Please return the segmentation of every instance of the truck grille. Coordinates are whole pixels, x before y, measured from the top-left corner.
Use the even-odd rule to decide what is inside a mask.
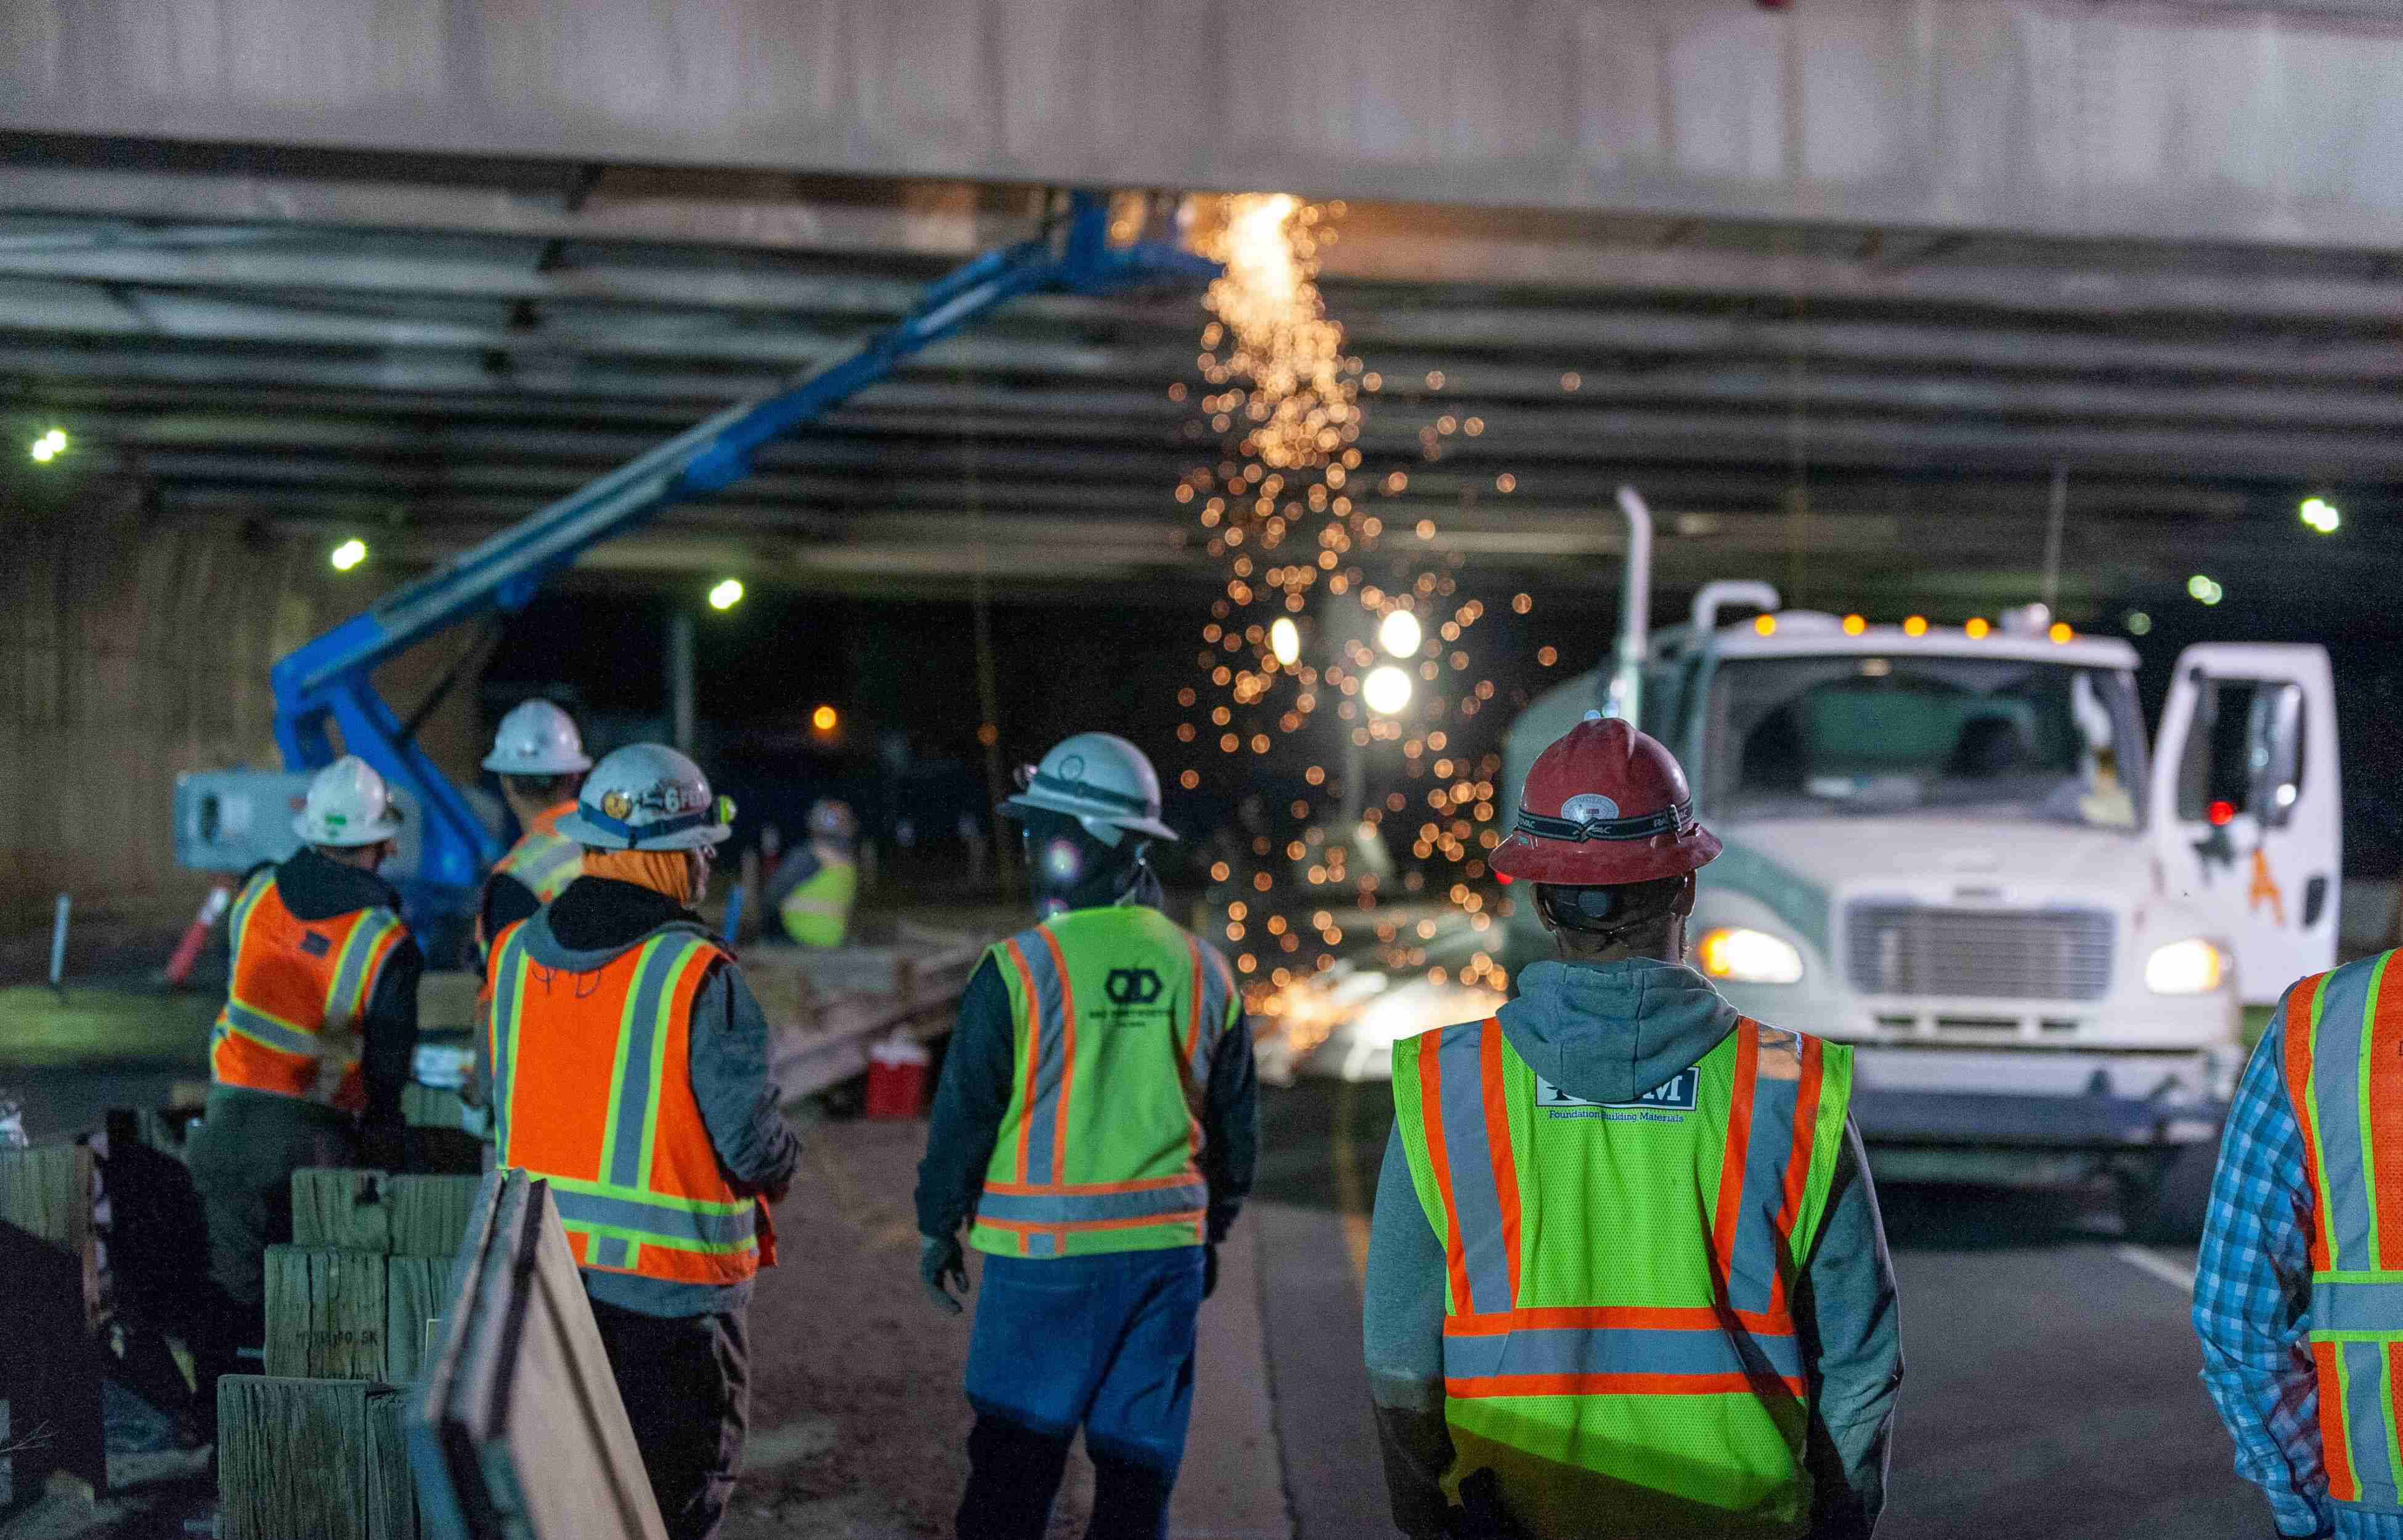
[[[1846,912],[1850,977],[1854,990],[1872,995],[1971,997],[2022,1000],[2095,1000],[2110,990],[2114,957],[2114,921],[2109,911],[2076,909],[2029,910],[1930,908],[1897,902],[1869,900],[1852,903]]]

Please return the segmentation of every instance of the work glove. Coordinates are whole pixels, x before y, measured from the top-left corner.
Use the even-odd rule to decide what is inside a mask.
[[[920,1272],[928,1298],[941,1311],[956,1316],[964,1308],[952,1291],[955,1283],[957,1294],[964,1295],[971,1288],[960,1242],[953,1236],[922,1236]]]
[[[1217,1284],[1219,1276],[1219,1255],[1217,1242],[1212,1242],[1205,1245],[1202,1289],[1202,1297],[1205,1301],[1213,1295]]]

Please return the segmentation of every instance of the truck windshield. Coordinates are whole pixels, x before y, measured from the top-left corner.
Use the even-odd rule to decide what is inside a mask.
[[[1991,657],[1839,655],[1724,660],[1714,673],[1704,728],[1704,807],[1721,818],[1862,816],[1939,810],[1949,816],[2134,830],[2144,748],[2132,678],[2121,671]]]

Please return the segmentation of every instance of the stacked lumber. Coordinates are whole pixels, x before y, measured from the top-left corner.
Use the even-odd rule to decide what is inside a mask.
[[[429,1534],[543,1540],[664,1540],[664,1530],[573,1256],[545,1182],[516,1170],[487,1176],[468,1235],[447,1283],[441,1334],[406,1417],[407,1450]]]
[[[479,1177],[391,1174],[368,1169],[303,1168],[292,1179],[295,1243],[269,1248],[266,1264],[266,1375],[225,1378],[219,1389],[221,1534],[275,1540],[321,1535],[336,1540],[417,1540],[417,1515],[399,1436],[402,1389],[418,1377],[429,1329],[475,1207]]]
[[[744,950],[743,972],[771,1027],[771,1074],[785,1102],[796,1101],[866,1072],[874,1042],[897,1033],[923,1039],[940,1035],[951,1026],[958,1000],[985,947],[981,936],[904,925],[897,944],[812,949],[783,943],[762,944]]]

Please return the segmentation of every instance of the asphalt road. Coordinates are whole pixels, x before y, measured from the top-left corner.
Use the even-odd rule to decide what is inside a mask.
[[[1901,1294],[1907,1369],[1882,1540],[2181,1536],[2188,1540],[2257,1540],[2270,1532],[2265,1505],[2231,1470],[2231,1449],[2198,1380],[2199,1353],[2187,1320],[2191,1256],[2123,1244],[2104,1193],[2047,1197],[1954,1187],[1896,1186],[1880,1190]],[[1264,1166],[1257,1200],[1270,1371],[1287,1489],[1302,1540],[1390,1534],[1359,1348],[1358,1257],[1392,1109],[1386,1087],[1308,1080],[1264,1093]]]

